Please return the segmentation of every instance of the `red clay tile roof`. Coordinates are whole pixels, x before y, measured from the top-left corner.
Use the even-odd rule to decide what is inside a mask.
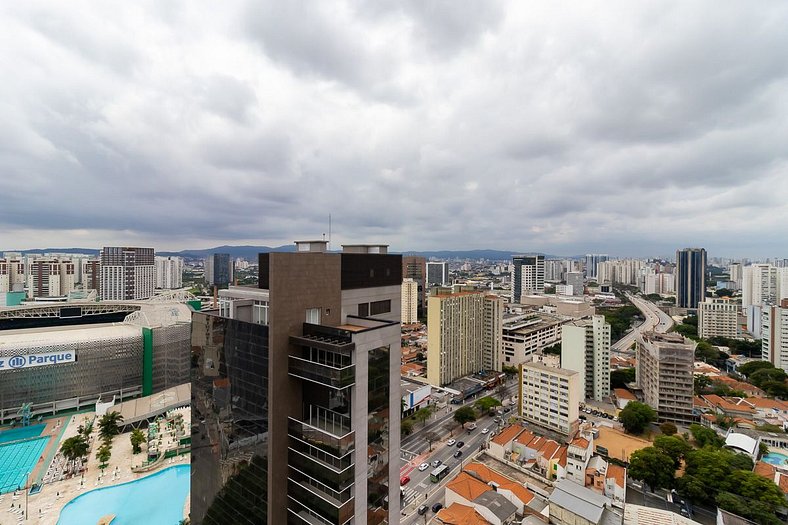
[[[473,472],[481,479],[488,483],[492,481],[502,488],[510,491],[525,505],[534,498],[534,494],[526,488],[517,482],[506,477],[493,470],[481,463],[473,462],[466,466],[464,470],[468,472]]]
[[[627,390],[623,388],[615,388],[614,391],[616,397],[620,399],[637,400],[636,396]]]
[[[519,425],[513,425],[506,428],[493,438],[492,442],[498,444],[496,445],[504,446],[508,443],[514,439],[523,432],[525,428]]]
[[[469,475],[467,472],[462,472],[446,485],[446,490],[451,490],[467,500],[472,501],[482,494],[492,489],[490,486]]]
[[[442,509],[435,515],[435,519],[440,523],[446,525],[492,525],[488,521],[483,518],[474,508],[456,503]]]
[[[624,488],[626,476],[626,470],[622,466],[610,463],[607,470],[606,474],[606,478],[613,478],[617,486]]]

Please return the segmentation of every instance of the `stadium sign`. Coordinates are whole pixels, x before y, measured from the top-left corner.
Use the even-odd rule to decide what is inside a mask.
[[[0,357],[0,371],[4,370],[8,370],[26,368],[56,364],[76,362],[76,354],[72,351],[65,351],[63,352],[55,352],[32,354],[18,356],[4,357]]]

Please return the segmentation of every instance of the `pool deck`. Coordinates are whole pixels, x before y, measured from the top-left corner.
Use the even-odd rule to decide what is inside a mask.
[[[138,474],[132,472],[132,466],[137,466],[146,459],[145,449],[141,454],[133,455],[128,433],[117,435],[113,441],[111,458],[102,477],[96,457],[97,425],[91,437],[91,450],[88,457],[87,470],[84,475],[84,484],[80,476],[46,484],[39,493],[28,497],[27,507],[29,520],[18,522],[19,514],[10,511],[11,505],[25,507],[25,497],[22,493],[14,500],[11,493],[0,496],[0,524],[5,525],[20,523],[43,525],[56,525],[62,508],[71,500],[81,494],[97,488],[120,484],[148,476],[170,466],[190,464],[190,454],[175,459],[165,461],[157,468],[149,472]],[[42,457],[51,457],[47,455],[52,446],[58,447],[62,440],[76,435],[78,426],[84,421],[85,417],[93,414],[80,413],[70,417],[60,418],[66,420],[65,429],[56,427],[57,423],[53,423],[45,429],[42,435],[55,435],[56,439],[52,439]],[[39,471],[45,462],[39,460]]]

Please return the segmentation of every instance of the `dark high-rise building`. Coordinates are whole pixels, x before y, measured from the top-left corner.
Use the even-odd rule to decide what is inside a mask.
[[[449,277],[448,262],[426,262],[427,274],[427,282],[428,286],[445,286],[449,284]]]
[[[426,280],[426,258],[419,256],[402,256],[402,273],[403,279],[410,278],[414,280],[417,284],[417,288],[418,300],[417,304],[418,314],[420,317],[424,315],[424,309],[426,305],[425,294],[427,285]]]
[[[194,314],[193,330],[195,421],[204,421],[193,435],[194,458],[191,515],[194,524],[391,524],[399,522],[400,370],[400,298],[402,278],[402,256],[387,254],[386,246],[368,245],[343,246],[343,253],[327,253],[325,241],[297,242],[297,253],[266,253],[259,256],[259,288],[235,287],[220,291],[220,310]]]
[[[513,267],[511,274],[511,299],[512,303],[520,303],[522,295],[544,292],[545,272],[545,260],[543,255],[519,255],[512,258]]]
[[[706,284],[707,254],[704,248],[687,248],[676,252],[676,279],[675,283],[676,295],[676,303],[679,308],[697,309],[699,302],[705,300]]]
[[[225,253],[214,253],[205,260],[205,279],[208,284],[214,286],[227,286],[233,281],[233,261],[229,254]]]

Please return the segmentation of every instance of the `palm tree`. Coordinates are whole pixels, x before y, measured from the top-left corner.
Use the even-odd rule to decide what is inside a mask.
[[[111,451],[110,446],[105,443],[98,449],[96,457],[100,462],[100,466],[99,466],[102,470],[106,467],[109,460],[111,456]]]
[[[139,429],[135,429],[131,432],[130,439],[134,455],[142,451],[141,446],[146,440],[144,433]]]
[[[102,416],[99,421],[99,436],[106,441],[111,440],[112,438],[120,433],[119,423],[123,421],[123,417],[119,412],[113,411]]]
[[[69,462],[73,462],[77,459],[85,456],[88,452],[89,445],[82,435],[78,435],[67,439],[62,442],[60,451]]]

